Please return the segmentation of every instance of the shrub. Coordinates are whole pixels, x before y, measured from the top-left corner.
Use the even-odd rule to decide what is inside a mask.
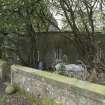
[[[16,90],[15,86],[11,85],[8,85],[5,90],[5,93],[8,94],[12,94],[16,92]]]

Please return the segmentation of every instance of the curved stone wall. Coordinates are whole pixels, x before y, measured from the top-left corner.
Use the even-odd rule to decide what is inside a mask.
[[[23,66],[17,65],[12,65],[11,68],[11,75],[12,79],[11,83],[14,84],[18,85],[20,88],[24,89],[32,94],[36,96],[47,97],[50,99],[55,99],[53,100],[58,101],[63,105],[105,105],[105,86],[100,85],[87,82],[88,81],[83,81],[72,78],[70,78],[58,75],[59,74],[50,73],[42,71],[36,70],[37,69],[28,68]]]

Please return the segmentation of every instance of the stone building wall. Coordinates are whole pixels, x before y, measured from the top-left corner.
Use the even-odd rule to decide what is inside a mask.
[[[68,78],[63,76],[57,75],[59,74],[50,73],[42,71],[17,65],[13,65],[11,68],[11,75],[12,79],[11,83],[14,84],[18,85],[20,88],[24,89],[29,92],[36,96],[44,97],[44,98],[46,97],[52,100],[53,99],[61,103],[61,105],[105,105],[105,86],[95,84],[84,81],[82,81],[72,78]]]
[[[68,63],[74,63],[79,59],[79,55],[78,52],[74,46],[72,41],[67,38],[70,36],[72,36],[69,38],[73,39],[73,36],[71,32],[36,32],[37,36],[37,47],[39,55],[39,60],[43,61],[44,62],[48,65],[52,64],[54,63],[56,59],[55,54],[59,48],[61,52],[60,56],[61,55],[60,59],[61,59],[63,55],[67,55],[68,61]],[[24,66],[29,60],[29,58],[32,53],[32,45],[30,37],[30,35],[27,35],[19,37],[19,38],[17,41],[18,35],[14,34],[9,34],[5,40],[3,45],[5,45],[2,50],[3,53],[2,54],[3,58],[4,56],[8,59],[10,60],[8,61],[12,63],[10,64],[19,63],[20,63],[18,58],[21,56],[22,62],[23,64],[23,59],[25,63]],[[99,44],[100,42],[100,48],[101,48],[103,53],[99,56],[103,56],[103,61],[105,57],[104,51],[105,53],[105,35],[100,33],[97,33],[97,39]],[[14,41],[11,41],[11,36]],[[18,54],[15,52],[18,51]],[[18,44],[18,49],[17,47]],[[15,44],[14,42],[15,40]]]
[[[41,60],[48,64],[52,64],[55,63],[56,59],[62,59],[64,55],[67,55],[68,61],[68,63],[75,63],[78,58],[79,60],[79,57],[75,47],[73,46],[73,42],[65,38],[64,36],[72,36],[72,33],[68,32],[40,32],[42,33],[38,33],[38,48],[40,53],[39,56],[40,60]],[[58,51],[59,50],[59,57],[57,57],[58,55],[56,55]]]

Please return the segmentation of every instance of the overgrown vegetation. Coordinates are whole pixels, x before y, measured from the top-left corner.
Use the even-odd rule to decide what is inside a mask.
[[[97,30],[103,32],[104,32],[105,25],[104,22],[105,18],[105,14],[104,10],[105,2],[104,0],[49,0],[29,0],[21,0],[23,1],[17,0],[1,0],[0,3],[0,57],[4,58],[5,59],[11,59],[11,57],[7,54],[8,52],[10,56],[12,52],[13,53],[14,59],[19,59],[21,63],[21,64],[29,66],[34,67],[37,65],[38,59],[38,36],[37,32],[48,32],[49,25],[51,24],[55,27],[60,31],[61,31],[57,25],[52,21],[53,17],[53,16],[50,11],[53,8],[57,13],[58,14],[63,17],[62,21],[64,22],[64,27],[63,32],[65,28],[72,32],[72,35],[66,36],[62,36],[72,42],[74,46],[77,50],[77,52],[83,62],[90,67],[90,70],[96,69],[97,72],[99,72],[99,68],[103,68],[103,70],[105,70],[104,63],[105,65],[105,60],[104,60],[102,48],[100,48],[100,44],[96,39],[96,34]],[[30,48],[27,55],[27,59],[22,57],[24,54],[22,50]],[[23,38],[26,42],[30,40],[30,44],[28,45],[22,46],[24,45],[22,42]],[[101,28],[99,29],[97,28],[97,24],[99,24]],[[98,21],[102,23],[101,24],[97,23]],[[99,16],[97,16],[97,13],[99,13]],[[22,39],[21,41],[19,40]],[[11,45],[9,44],[12,43]]]
[[[43,0],[22,0],[23,1],[17,0],[1,0],[0,3],[0,35],[1,39],[0,44],[0,57],[4,58],[5,59],[10,59],[11,57],[8,58],[8,52],[9,53],[14,53],[13,57],[14,56],[16,56],[16,59],[19,58],[21,63],[28,66],[35,67],[36,63],[37,65],[38,55],[38,36],[36,32],[43,32],[43,31],[47,32],[50,24],[53,24],[52,19],[52,15],[49,10],[45,1]],[[22,42],[21,44],[20,39],[28,40],[28,39],[30,40],[30,44],[28,47],[30,48],[27,56],[28,56],[26,61],[22,56],[23,55],[21,52],[22,48],[21,50]],[[58,28],[55,24],[54,25]],[[23,48],[24,50],[24,45]],[[8,51],[9,49],[9,52]],[[12,54],[9,54],[10,55]]]
[[[39,96],[35,96],[27,92],[22,89],[21,89],[15,85],[8,85],[10,89],[12,86],[12,90],[13,88],[18,92],[10,94],[10,92],[9,90],[9,94],[5,94],[2,96],[0,96],[0,103],[4,105],[9,105],[7,104],[12,105],[19,105],[17,104],[21,105],[19,103],[27,105],[62,105],[61,102],[56,101],[58,102],[56,102],[52,99],[47,98],[49,97],[42,98]]]
[[[67,22],[67,26],[68,30],[72,31],[73,35],[71,38],[71,35],[65,38],[69,39],[68,40],[72,41],[77,50],[81,60],[85,63],[85,64],[90,66],[91,70],[96,69],[97,72],[99,72],[97,68],[100,64],[102,68],[103,61],[102,60],[102,52],[100,51],[100,47],[98,42],[96,40],[96,35],[97,29],[98,31],[101,31],[105,26],[104,22],[105,16],[104,8],[105,4],[105,1],[103,0],[51,0],[50,4],[51,4],[53,8],[56,8],[57,13],[65,18],[63,18],[63,19],[66,24]],[[97,28],[97,24],[99,25],[100,29]],[[97,23],[98,21],[103,23]],[[97,17],[97,13],[99,14]],[[104,31],[103,29],[102,33]]]

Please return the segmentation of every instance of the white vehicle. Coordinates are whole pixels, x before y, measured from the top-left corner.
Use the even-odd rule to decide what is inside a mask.
[[[56,71],[56,73],[66,75],[70,77],[72,77],[77,78],[82,80],[86,80],[86,79],[88,75],[87,69],[85,65],[79,64],[70,64],[66,65],[62,63],[58,63],[55,67]]]
[[[67,65],[63,65],[65,66],[65,70],[70,71],[76,71],[74,72],[79,71],[84,71],[85,70],[83,66],[80,64],[79,65],[73,64],[69,64]]]
[[[57,70],[64,69],[66,71],[74,71],[75,72],[82,71],[86,70],[86,67],[81,64],[70,64],[66,65],[62,63],[60,63],[56,65],[55,68]],[[62,67],[63,67],[63,68],[62,69]]]

